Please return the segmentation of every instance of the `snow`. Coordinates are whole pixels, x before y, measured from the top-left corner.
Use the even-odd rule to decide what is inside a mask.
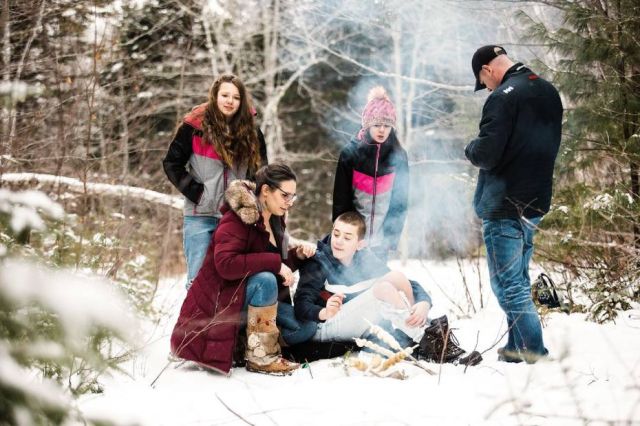
[[[46,229],[43,221],[37,212],[29,208],[21,207],[18,206],[13,209],[10,224],[13,231],[17,234],[25,229],[42,230]]]
[[[44,222],[40,216],[39,211],[54,219],[60,219],[64,216],[64,211],[61,206],[50,199],[47,195],[42,192],[33,190],[18,192],[14,192],[4,189],[0,189],[0,211],[11,215],[10,225],[15,233],[19,233],[25,229],[44,230],[45,226]]]
[[[55,360],[63,358],[66,354],[65,349],[63,345],[54,341],[40,340],[32,343],[28,345],[25,349],[25,353],[30,357],[40,359],[48,359]]]
[[[634,201],[633,196],[631,194],[627,193],[622,196],[624,196],[626,200],[628,205],[631,206],[633,205]]]
[[[437,307],[448,314],[462,347],[486,352],[482,363],[475,367],[427,364],[439,374],[433,376],[405,362],[399,367],[409,377],[405,380],[369,377],[351,369],[347,375],[339,359],[318,361],[288,377],[273,377],[236,369],[226,376],[168,362],[169,336],[185,295],[183,276],[161,280],[155,304],[165,313],[158,323],[147,322],[144,327],[145,339],[137,356],[123,366],[124,371],[103,379],[104,394],[81,397],[78,407],[90,418],[108,417],[120,424],[166,425],[213,424],[237,425],[248,424],[308,425],[347,424],[421,425],[576,424],[629,423],[640,419],[640,317],[639,310],[620,313],[618,322],[601,325],[586,321],[583,314],[551,313],[543,317],[545,342],[553,358],[533,365],[498,362],[495,350],[505,342],[498,342],[506,328],[503,314],[492,296],[486,275],[486,264],[463,262],[460,268],[455,260],[444,262],[411,261],[403,265],[393,261],[391,266],[420,281],[430,292]],[[468,285],[465,290],[463,275]]]
[[[211,13],[215,16],[222,17],[220,18],[230,19],[231,15],[226,8],[222,6],[218,0],[207,0],[207,5],[205,10]]]
[[[3,286],[2,291],[5,297],[20,305],[40,304],[56,315],[63,325],[71,344],[81,343],[81,337],[87,335],[93,326],[102,326],[113,331],[125,339],[132,340],[133,332],[131,318],[116,313],[126,312],[128,308],[124,299],[107,280],[83,277],[60,270],[52,270],[26,261],[6,260],[0,270],[0,282]]]
[[[74,191],[81,193],[87,192],[98,195],[129,196],[169,206],[178,209],[182,209],[184,205],[184,199],[178,196],[174,196],[138,187],[100,183],[84,182],[78,179],[68,177],[45,174],[29,173],[7,173],[2,175],[2,181],[14,182],[35,181],[43,183],[50,183],[60,185],[65,185]]]
[[[562,244],[563,243],[567,243],[570,242],[573,238],[573,234],[572,232],[568,232],[568,233],[564,235],[561,239]]]
[[[43,91],[43,86],[39,84],[32,85],[28,84],[23,81],[2,81],[0,84],[0,98],[7,96],[15,103],[23,101],[27,98],[28,95],[40,95]]]
[[[607,193],[599,194],[591,200],[584,203],[583,208],[588,209],[594,210],[594,211],[610,209],[612,204],[614,200],[613,196]]]
[[[10,82],[8,81],[0,82],[0,96],[10,95],[12,99],[19,101],[25,100],[28,93],[28,86],[25,82],[19,81]]]
[[[0,341],[0,381],[7,386],[22,391],[38,401],[41,404],[53,407],[65,407],[69,405],[69,399],[60,393],[60,388],[48,379],[32,380],[28,380],[32,373],[28,370],[16,363],[10,354],[8,349],[4,343]]]
[[[114,64],[113,64],[110,71],[111,73],[115,73],[119,71],[119,70],[123,68],[124,64],[123,62],[118,62]]]

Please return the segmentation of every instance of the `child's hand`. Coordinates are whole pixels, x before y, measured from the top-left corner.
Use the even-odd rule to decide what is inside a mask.
[[[330,297],[327,301],[325,311],[326,309],[326,319],[329,319],[336,315],[339,311],[341,309],[344,297],[344,294],[340,293],[336,293]]]
[[[316,245],[306,242],[301,241],[299,246],[296,249],[296,255],[298,259],[303,260],[314,256],[316,251]]]
[[[281,268],[278,274],[283,278],[283,285],[288,287],[292,285],[294,281],[293,273],[289,267],[286,264],[282,263]]]
[[[411,313],[405,322],[408,326],[413,327],[422,327],[426,322],[427,317],[430,307],[429,303],[425,301],[419,302],[413,305],[411,309]]]

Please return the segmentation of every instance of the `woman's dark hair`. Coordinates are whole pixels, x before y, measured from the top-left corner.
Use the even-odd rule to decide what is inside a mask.
[[[297,178],[294,172],[287,164],[280,162],[275,162],[262,167],[256,172],[255,177],[256,188],[255,192],[258,196],[263,185],[267,185],[273,189],[278,188],[282,182],[293,180],[297,182]]]
[[[256,170],[261,164],[259,143],[254,120],[253,108],[247,91],[241,80],[233,74],[221,74],[213,83],[209,90],[207,104],[202,121],[202,125],[205,143],[211,143],[224,162],[229,167],[237,166],[247,163],[250,173]],[[240,107],[228,123],[217,105],[217,97],[221,86],[224,82],[233,84],[238,90],[240,97]]]

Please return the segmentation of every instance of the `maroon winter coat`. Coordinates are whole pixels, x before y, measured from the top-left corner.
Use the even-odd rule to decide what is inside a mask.
[[[215,231],[202,266],[189,289],[171,337],[171,352],[181,358],[193,361],[226,374],[231,370],[236,339],[241,323],[241,316],[245,295],[246,279],[252,275],[266,271],[278,274],[284,257],[279,254],[267,251],[270,235],[266,230],[251,189],[255,185],[247,181],[233,181],[224,195],[227,202],[223,208],[223,216]],[[271,225],[279,247],[286,246],[283,217],[272,217]],[[295,259],[295,249],[284,255],[291,260]],[[285,260],[290,267],[297,266]]]

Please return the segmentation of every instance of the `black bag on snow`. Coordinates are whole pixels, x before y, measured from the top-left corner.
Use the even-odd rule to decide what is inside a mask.
[[[556,308],[561,306],[560,300],[557,293],[554,283],[548,275],[541,273],[532,284],[532,296],[534,303],[552,308]]]

